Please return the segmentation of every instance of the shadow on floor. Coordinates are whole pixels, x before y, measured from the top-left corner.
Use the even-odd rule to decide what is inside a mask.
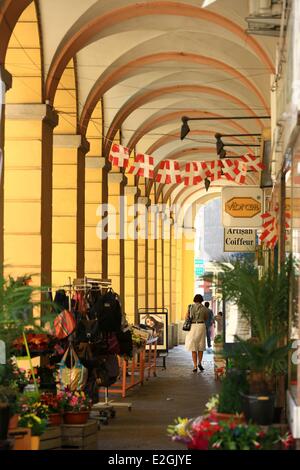
[[[192,374],[193,365],[191,359],[191,353],[186,352],[183,346],[178,346],[170,351],[166,363],[167,369],[163,370],[160,366],[157,370],[157,377],[149,380],[142,386],[138,386],[130,391],[124,401],[129,401],[134,404],[131,413],[126,409],[117,409],[117,414],[115,418],[110,420],[107,426],[102,425],[98,435],[98,449],[109,450],[138,450],[143,449],[154,450],[185,449],[182,445],[175,443],[167,436],[166,429],[168,425],[173,423],[175,418],[179,416],[192,418],[201,415],[207,401],[212,394],[217,393],[217,385],[214,378],[213,367],[213,354],[204,353],[203,364],[205,372]],[[120,400],[114,395],[110,395],[110,399]]]

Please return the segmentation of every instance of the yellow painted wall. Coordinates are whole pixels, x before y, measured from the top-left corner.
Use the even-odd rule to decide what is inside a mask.
[[[101,103],[99,103],[93,112],[92,117],[87,130],[87,138],[90,144],[90,150],[86,157],[85,180],[85,272],[87,276],[98,278],[102,278],[102,241],[97,237],[96,228],[100,218],[97,214],[97,210],[102,201],[102,185],[104,158],[102,158],[102,118]]]
[[[187,306],[193,301],[194,293],[194,244],[192,239],[184,236],[182,240],[182,294],[182,319],[185,314],[187,310]]]

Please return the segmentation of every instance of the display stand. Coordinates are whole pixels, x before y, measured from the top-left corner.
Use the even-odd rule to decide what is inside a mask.
[[[146,376],[146,380],[148,380],[151,376],[151,371],[154,377],[156,377],[156,371],[157,349],[157,342],[158,338],[154,337],[149,339],[146,344],[148,347],[145,352],[145,354],[144,375]]]
[[[132,358],[128,359],[123,357],[119,357],[119,363],[121,372],[121,376],[120,381],[112,385],[109,389],[109,393],[121,394],[122,398],[126,398],[126,392],[130,389],[138,385],[142,385],[144,381],[145,350],[145,345],[137,350],[133,350]]]

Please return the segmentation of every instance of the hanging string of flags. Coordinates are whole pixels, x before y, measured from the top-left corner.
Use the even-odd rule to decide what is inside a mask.
[[[268,211],[261,215],[263,220],[262,227],[263,230],[260,236],[260,240],[265,243],[268,248],[274,248],[278,240],[279,236],[279,212],[278,207],[277,209]],[[291,217],[290,213],[286,212],[285,215],[285,229],[289,229],[291,227],[287,221]]]
[[[162,160],[159,164],[155,175],[155,168],[154,157],[146,154],[138,154],[134,157],[134,161],[129,167],[129,149],[119,144],[114,143],[111,148],[109,159],[113,166],[120,168],[128,169],[128,173],[133,175],[140,176],[150,179],[154,179],[156,182],[166,184],[178,184],[183,182],[185,186],[189,186],[199,184],[207,178],[212,182],[217,180],[224,176],[228,180],[241,184],[245,184],[247,171],[252,171],[257,172],[265,167],[261,164],[260,159],[251,154],[247,154],[238,159],[229,159],[200,162],[189,162],[185,164],[184,168],[180,168],[179,162],[175,160]]]

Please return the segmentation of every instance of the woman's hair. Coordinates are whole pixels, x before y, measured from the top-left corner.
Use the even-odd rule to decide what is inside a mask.
[[[203,302],[203,298],[201,294],[197,294],[197,296],[196,294],[193,300],[195,303],[201,303]]]

